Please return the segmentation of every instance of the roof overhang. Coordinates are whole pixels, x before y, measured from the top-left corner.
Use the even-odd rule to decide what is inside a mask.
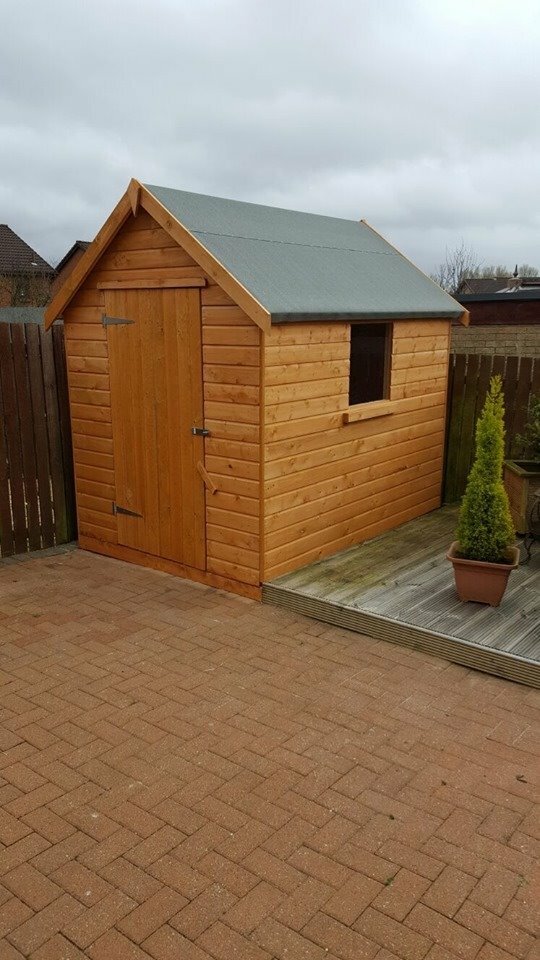
[[[430,311],[429,313],[416,311],[387,312],[381,313],[374,312],[350,313],[272,313],[271,320],[273,325],[292,323],[321,322],[338,322],[347,323],[368,321],[373,322],[381,322],[397,320],[421,320],[426,321],[440,319],[453,320],[468,325],[469,321],[468,311],[462,311],[461,313],[445,311]]]
[[[525,289],[505,293],[501,292],[492,294],[468,294],[459,295],[459,302],[463,304],[475,304],[485,302],[505,302],[536,301],[540,300],[540,288],[532,288],[530,289]]]
[[[226,269],[182,223],[173,216],[147,188],[137,180],[132,179],[126,191],[92,242],[45,311],[45,329],[49,328],[61,315],[81,287],[104,252],[130,216],[135,216],[141,208],[150,214],[155,220],[223,289],[261,329],[269,331],[271,322],[270,314],[237,279],[230,274]]]
[[[269,331],[272,324],[327,322],[350,322],[356,320],[383,320],[416,319],[420,320],[439,319],[454,320],[468,326],[469,318],[467,310],[446,294],[447,307],[444,302],[433,310],[393,310],[382,312],[340,313],[329,310],[323,313],[311,312],[270,312],[213,253],[153,193],[152,189],[132,178],[126,191],[92,242],[77,263],[45,311],[45,324],[46,330],[60,317],[127,220],[143,209],[159,224],[262,330]],[[375,229],[363,221],[368,228],[376,234]],[[412,264],[413,270],[419,270]]]

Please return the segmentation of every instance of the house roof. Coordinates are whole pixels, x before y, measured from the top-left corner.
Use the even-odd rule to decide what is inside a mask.
[[[393,318],[454,318],[464,314],[460,305],[425,275],[366,223],[192,193],[151,185],[145,185],[155,198],[243,285],[270,314],[272,322]]]
[[[56,271],[59,273],[74,255],[79,251],[83,252],[87,250],[90,245],[90,241],[86,241],[76,240],[64,256],[59,262],[56,267]]]
[[[54,268],[48,263],[6,224],[0,224],[0,274],[23,274],[37,272],[54,274]]]
[[[462,280],[455,296],[461,301],[462,296],[469,295],[487,295],[496,294],[504,290],[513,279],[513,277],[503,278],[466,278]],[[520,279],[520,289],[540,288],[540,277],[529,277]]]
[[[126,192],[47,308],[44,320],[47,327],[59,317],[127,219],[142,207],[158,222],[259,326],[266,330],[273,324],[295,321],[339,321],[358,319],[442,318],[468,320],[468,315],[460,304],[431,280],[365,222],[340,219],[141,184],[132,179]]]
[[[455,296],[461,304],[465,305],[483,302],[504,302],[513,301],[540,300],[540,287],[532,287],[530,288],[521,288],[507,292],[471,294],[459,294]]]

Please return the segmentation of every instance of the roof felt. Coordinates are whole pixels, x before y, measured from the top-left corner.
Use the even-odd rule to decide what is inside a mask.
[[[365,223],[208,196],[149,185],[144,185],[156,198],[257,300],[270,314],[273,323],[301,320],[329,320],[412,318],[457,318],[463,314],[463,308]]]

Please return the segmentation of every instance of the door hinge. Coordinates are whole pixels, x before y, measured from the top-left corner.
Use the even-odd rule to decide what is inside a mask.
[[[142,518],[142,514],[136,512],[120,506],[113,502],[113,514],[118,515],[122,515],[139,518]]]
[[[113,325],[121,325],[134,324],[135,321],[130,319],[110,316],[103,314],[102,317],[102,323],[104,326]]]
[[[192,435],[206,437],[211,435],[211,431],[207,429],[199,427],[193,426],[191,430]]]

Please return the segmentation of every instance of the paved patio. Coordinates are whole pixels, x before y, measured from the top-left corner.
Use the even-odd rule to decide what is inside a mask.
[[[75,551],[0,564],[1,717],[0,824],[0,959],[31,957],[37,960],[206,960],[393,960],[533,960],[540,878],[533,868],[539,854],[540,824],[532,806],[539,779],[539,692],[413,651],[112,560]]]

